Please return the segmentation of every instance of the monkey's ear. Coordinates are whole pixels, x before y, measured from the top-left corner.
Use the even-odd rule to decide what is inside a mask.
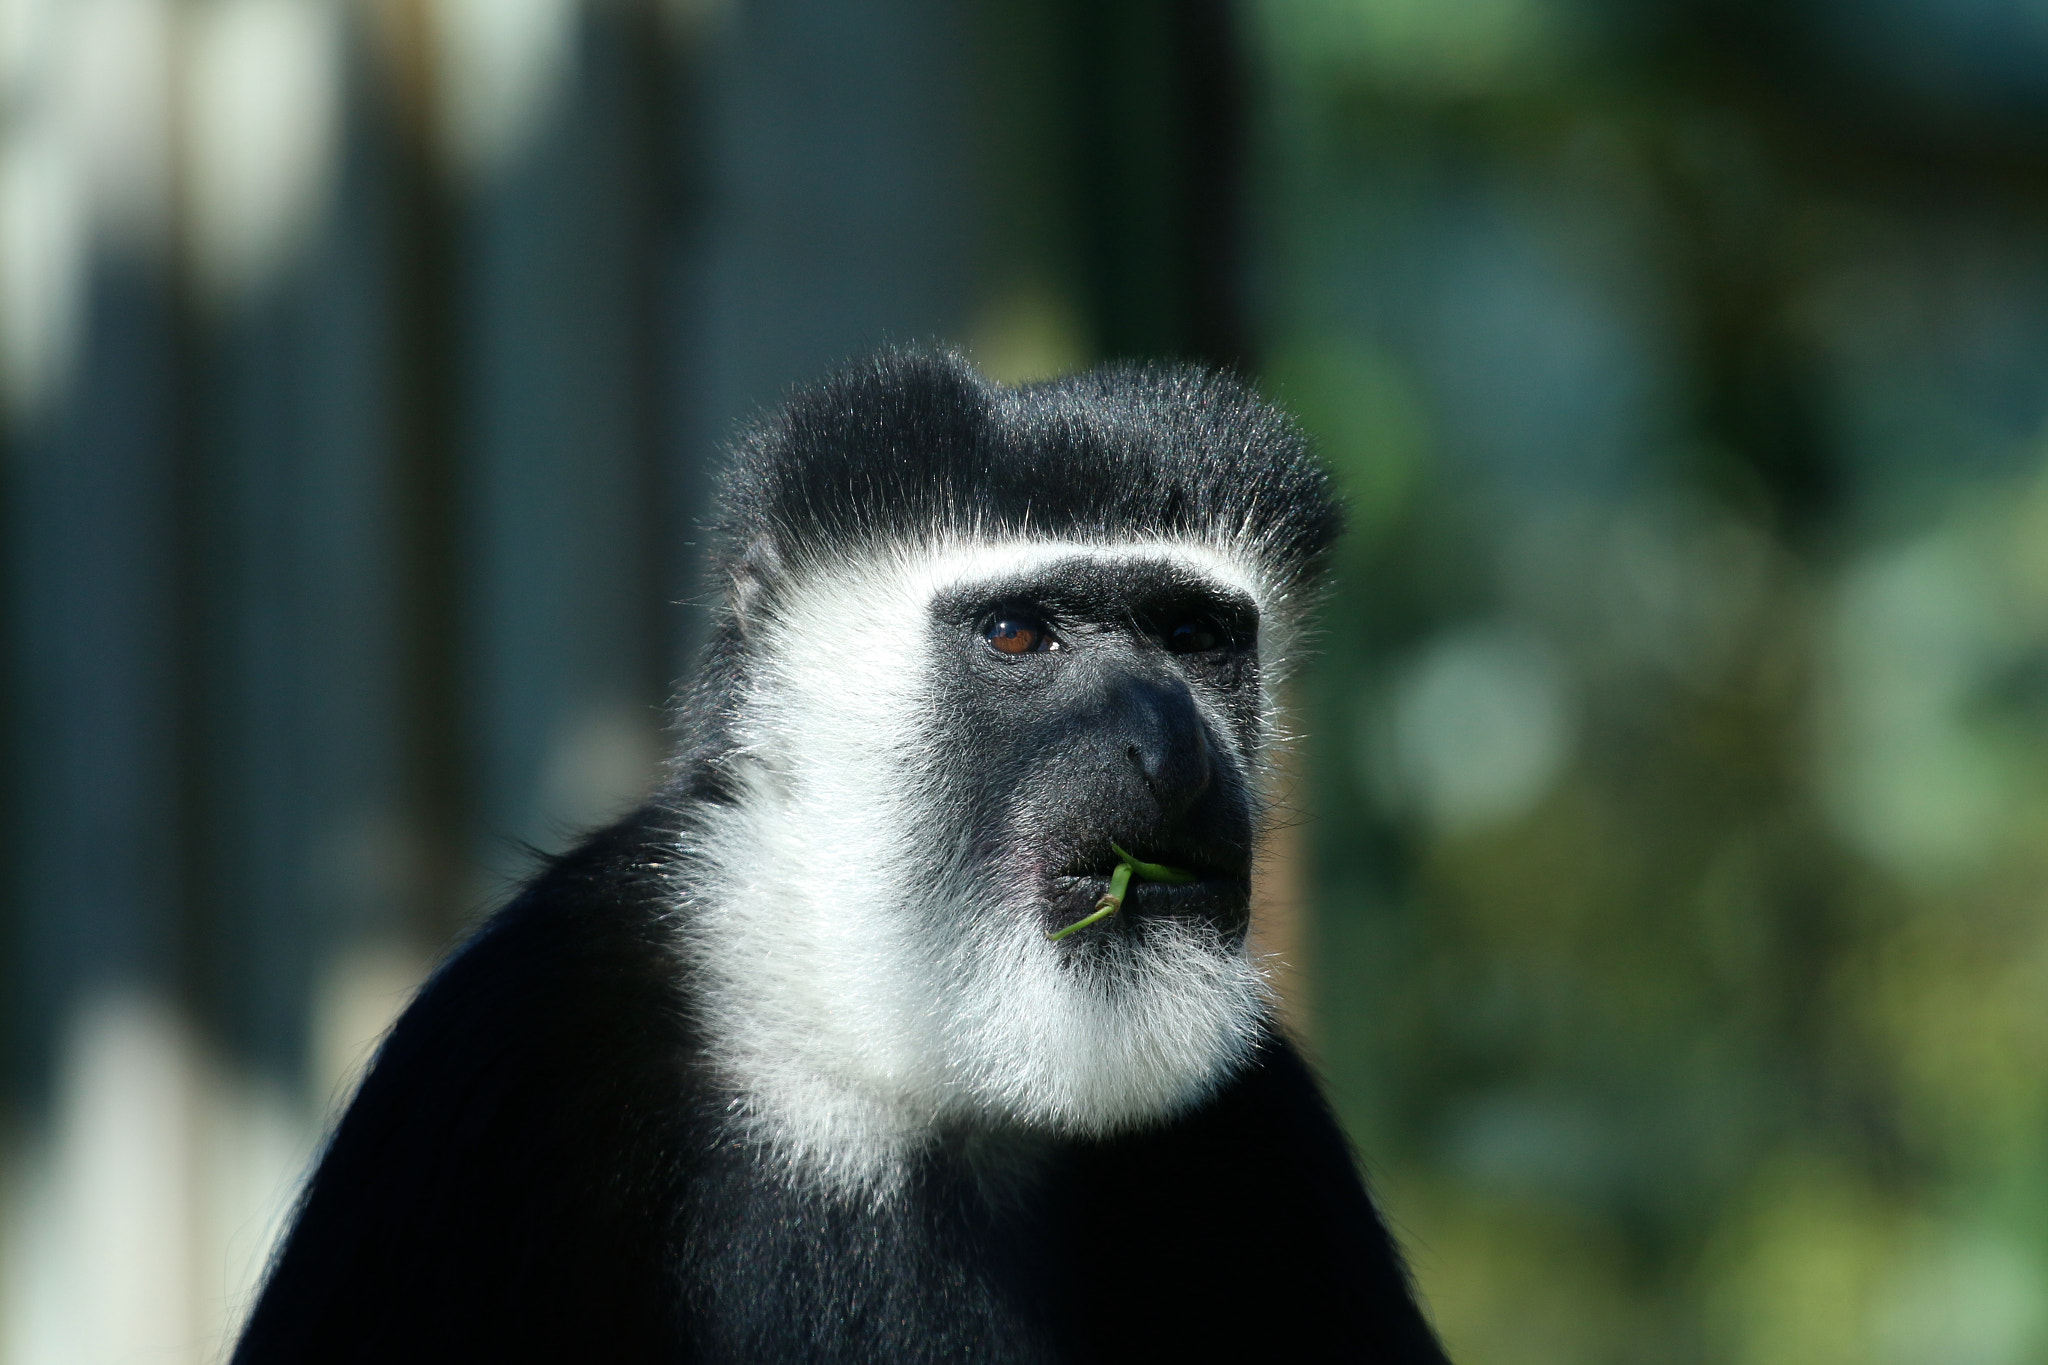
[[[769,537],[763,536],[753,541],[730,569],[729,602],[742,635],[751,636],[757,627],[784,569],[783,556]]]

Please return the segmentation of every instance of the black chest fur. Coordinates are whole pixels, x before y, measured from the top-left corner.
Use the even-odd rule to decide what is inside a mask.
[[[1272,1041],[1224,1093],[1178,1122],[1110,1141],[1065,1143],[1008,1155],[940,1141],[890,1199],[840,1198],[788,1178],[730,1133],[729,1098],[700,1063],[688,985],[669,947],[674,872],[649,852],[674,845],[659,813],[642,813],[562,860],[436,976],[395,1029],[324,1157],[235,1357],[239,1363],[348,1361],[1040,1361],[1227,1357],[1441,1361],[1392,1246],[1312,1080],[1288,1044]]]

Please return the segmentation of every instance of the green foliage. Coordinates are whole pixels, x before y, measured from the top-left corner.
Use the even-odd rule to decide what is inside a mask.
[[[1984,125],[1935,124],[1905,87],[1862,90],[1912,136],[1847,129],[1843,111],[1766,99],[1797,66],[1839,74],[1840,53],[1770,47],[1774,29],[1707,31],[1578,5],[1327,3],[1258,6],[1268,68],[1269,385],[1324,444],[1359,531],[1340,562],[1318,669],[1305,685],[1315,906],[1312,1035],[1345,1119],[1369,1154],[1455,1357],[1466,1364],[2030,1362],[2048,1358],[2048,614],[2048,204],[2013,185]],[[1914,139],[1950,139],[1939,181]]]

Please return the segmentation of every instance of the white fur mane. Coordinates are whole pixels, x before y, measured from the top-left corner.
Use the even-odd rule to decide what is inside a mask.
[[[887,1197],[916,1153],[942,1129],[1008,1128],[1062,1135],[1100,1134],[1170,1115],[1201,1099],[1245,1059],[1267,1025],[1267,985],[1253,956],[1204,927],[1178,920],[1144,919],[1140,933],[1081,963],[1045,939],[1034,913],[1004,901],[1030,890],[978,884],[931,847],[922,794],[940,762],[918,722],[931,669],[930,604],[942,593],[977,582],[1007,579],[1062,558],[1166,560],[1249,595],[1261,606],[1261,651],[1269,671],[1294,613],[1249,560],[1216,547],[1178,542],[1113,544],[960,542],[890,553],[808,574],[755,634],[756,668],[737,708],[739,800],[715,813],[700,851],[711,872],[688,921],[687,944],[704,980],[714,1059],[742,1095],[733,1120],[797,1174],[870,1197]]]

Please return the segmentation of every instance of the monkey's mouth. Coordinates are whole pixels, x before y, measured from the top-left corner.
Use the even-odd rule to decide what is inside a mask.
[[[1102,932],[1125,933],[1134,931],[1146,918],[1173,917],[1207,922],[1226,935],[1240,934],[1248,927],[1250,908],[1250,867],[1229,867],[1216,860],[1186,854],[1163,860],[1193,875],[1193,880],[1181,884],[1136,880],[1129,883],[1119,912],[1083,931],[1073,942]],[[1116,863],[1114,856],[1076,860],[1048,877],[1045,916],[1047,933],[1056,932],[1091,915],[1108,890]],[[1148,856],[1146,851],[1134,850],[1138,857]]]

